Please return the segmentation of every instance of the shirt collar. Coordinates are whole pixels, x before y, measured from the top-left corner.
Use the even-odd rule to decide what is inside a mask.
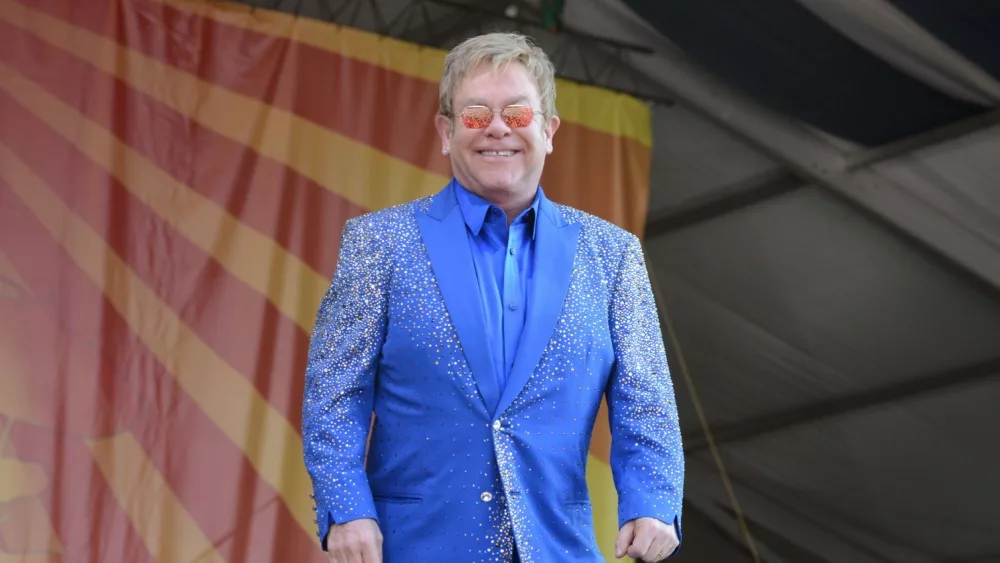
[[[478,236],[484,223],[487,212],[493,204],[464,187],[460,182],[454,179],[456,198],[466,224],[474,235]],[[531,210],[531,238],[534,239],[537,228],[538,219],[543,193],[539,186],[532,203],[521,215]]]

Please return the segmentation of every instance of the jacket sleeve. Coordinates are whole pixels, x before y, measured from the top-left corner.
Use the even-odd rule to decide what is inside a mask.
[[[320,304],[308,351],[302,417],[302,435],[305,465],[312,481],[319,540],[324,550],[329,526],[363,518],[377,518],[364,464],[372,413],[377,364],[387,325],[388,282],[390,265],[385,244],[379,244],[377,234],[353,218],[346,223],[342,232],[339,256],[333,279]]]
[[[611,468],[619,498],[619,527],[638,517],[652,517],[675,526],[679,540],[681,536],[681,517],[684,475],[684,461],[675,396],[656,306],[641,247],[635,235],[627,234],[627,241],[611,295],[610,324],[615,361],[606,392],[612,439],[610,457]]]

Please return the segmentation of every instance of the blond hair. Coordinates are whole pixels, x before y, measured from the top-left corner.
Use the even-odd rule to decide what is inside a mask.
[[[539,91],[542,108],[539,108],[546,120],[556,115],[555,100],[556,94],[554,66],[542,49],[533,44],[531,40],[519,33],[510,33],[496,32],[470,38],[456,46],[446,55],[444,72],[439,87],[439,114],[450,117],[454,114],[454,97],[461,80],[472,70],[485,63],[492,64],[494,71],[513,62],[521,63],[533,78]]]

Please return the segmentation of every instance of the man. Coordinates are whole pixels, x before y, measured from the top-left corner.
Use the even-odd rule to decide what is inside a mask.
[[[517,34],[487,34],[461,43],[447,56],[436,125],[455,176],[437,195],[351,219],[345,226],[337,270],[320,307],[310,347],[303,413],[304,458],[313,481],[319,540],[333,562],[509,562],[602,561],[594,535],[585,471],[591,431],[602,397],[607,398],[612,436],[611,464],[619,499],[618,555],[656,561],[668,557],[678,547],[684,465],[673,390],[654,303],[638,239],[608,222],[547,200],[538,183],[557,128],[553,67],[542,51]],[[366,456],[372,412],[375,418]]]

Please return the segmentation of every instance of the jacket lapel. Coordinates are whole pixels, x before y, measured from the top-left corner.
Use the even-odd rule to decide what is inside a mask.
[[[464,353],[483,400],[491,416],[495,411],[499,396],[499,390],[493,368],[493,362],[483,317],[483,310],[472,253],[468,241],[465,223],[451,184],[435,196],[427,214],[417,213],[417,220],[424,244],[428,252],[434,273],[444,299],[447,311],[456,330]]]
[[[574,260],[580,227],[579,223],[568,224],[553,203],[543,198],[540,204],[540,210],[535,234],[534,271],[528,303],[527,316],[510,376],[503,392],[496,413],[502,413],[507,409],[526,384],[531,374],[535,369],[552,335],[567,294]]]

